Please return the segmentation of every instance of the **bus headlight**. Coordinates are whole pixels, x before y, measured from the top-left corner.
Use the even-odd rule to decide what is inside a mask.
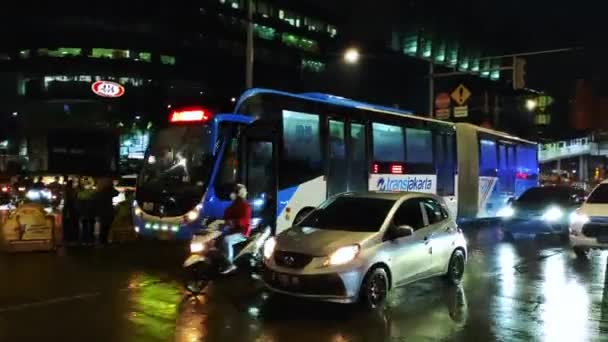
[[[186,217],[187,221],[191,222],[195,221],[198,217],[199,215],[199,211],[195,209],[194,209],[190,211],[186,214]]]
[[[515,214],[515,210],[510,206],[509,206],[501,208],[497,213],[497,216],[500,217],[507,218],[511,217]]]
[[[571,216],[569,217],[571,225],[572,224],[577,224],[581,225],[586,223],[589,221],[589,217],[587,215],[579,213],[578,210],[569,215]]]
[[[201,253],[204,249],[204,244],[200,242],[192,242],[190,245],[190,249],[191,253]]]
[[[560,208],[556,207],[551,207],[543,214],[541,218],[545,221],[552,222],[559,220],[563,216],[563,212]]]

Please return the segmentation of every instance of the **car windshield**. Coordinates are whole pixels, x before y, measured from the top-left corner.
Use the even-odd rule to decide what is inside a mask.
[[[393,200],[374,198],[362,198],[341,196],[330,200],[314,211],[298,225],[320,229],[350,231],[357,232],[374,232],[379,231],[388,213],[394,204]]]
[[[551,203],[556,203],[566,205],[575,202],[579,196],[583,196],[574,189],[563,187],[535,187],[537,188],[532,188],[523,193],[517,201],[520,204],[527,204],[531,205]]]
[[[143,166],[140,181],[141,187],[168,187],[190,185],[198,187],[203,187],[212,165],[211,161],[210,140],[210,131],[209,127],[193,126],[176,126],[162,130],[153,138]]]
[[[604,184],[600,185],[592,192],[587,201],[587,203],[596,204],[608,204],[608,184]]]

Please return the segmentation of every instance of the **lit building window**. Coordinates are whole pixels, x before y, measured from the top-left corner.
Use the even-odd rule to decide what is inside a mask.
[[[62,47],[55,49],[41,48],[37,50],[39,56],[54,57],[72,57],[81,55],[83,49],[79,48],[72,48]]]
[[[319,52],[319,47],[316,41],[304,38],[291,34],[287,33],[283,33],[281,39],[284,44],[288,46],[311,52]]]
[[[319,61],[306,59],[303,59],[301,63],[302,69],[307,71],[318,72],[316,73],[321,72],[325,70],[325,63]]]
[[[30,57],[30,50],[20,50],[19,53],[19,57],[23,59],[26,59]]]
[[[270,40],[274,40],[276,37],[276,30],[273,28],[266,26],[255,24],[254,27],[255,32],[258,37],[263,39]]]
[[[175,65],[175,63],[176,61],[174,56],[165,55],[161,55],[160,58],[162,64],[169,65]]]
[[[338,32],[337,31],[336,27],[331,25],[327,25],[327,31],[332,38],[336,36]]]
[[[138,60],[141,61],[147,62],[151,62],[152,58],[152,54],[149,52],[139,52],[138,55]]]
[[[128,59],[130,56],[130,51],[128,50],[117,49],[99,48],[93,48],[92,51],[91,57],[96,58],[122,59]]]

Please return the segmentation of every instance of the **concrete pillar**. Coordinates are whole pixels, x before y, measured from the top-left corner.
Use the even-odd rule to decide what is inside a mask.
[[[556,164],[556,169],[558,172],[561,171],[561,159],[557,159]]]
[[[582,155],[580,156],[579,157],[579,169],[578,171],[579,175],[579,179],[582,183],[588,181],[588,156],[586,155]]]

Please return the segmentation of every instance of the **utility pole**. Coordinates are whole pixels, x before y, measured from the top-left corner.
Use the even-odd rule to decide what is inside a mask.
[[[253,14],[253,0],[247,0],[247,32],[246,55],[246,88],[248,89],[253,87],[253,79],[254,57],[254,40],[253,33],[254,29]]]

